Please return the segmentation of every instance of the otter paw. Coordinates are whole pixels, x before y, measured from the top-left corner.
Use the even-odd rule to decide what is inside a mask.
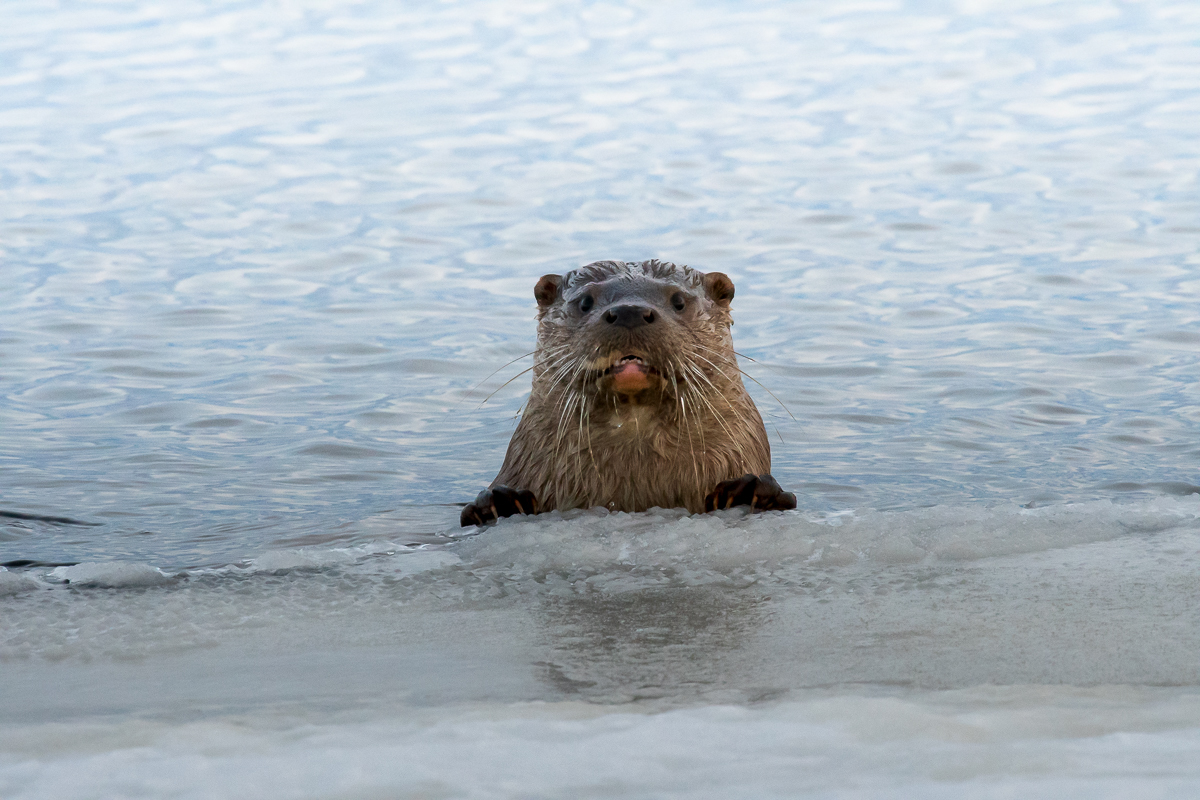
[[[705,512],[737,506],[749,505],[753,510],[787,510],[796,508],[797,503],[794,493],[783,491],[775,479],[769,474],[757,475],[747,474],[737,479],[721,482],[705,499]]]
[[[538,510],[537,500],[529,490],[518,490],[505,486],[497,486],[480,492],[474,502],[465,506],[460,516],[460,525],[464,527],[474,525],[482,526],[501,517],[507,517],[519,514],[536,514]]]

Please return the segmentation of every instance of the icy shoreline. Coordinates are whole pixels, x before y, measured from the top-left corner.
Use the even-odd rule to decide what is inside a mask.
[[[882,797],[1182,795],[1200,786],[1200,531],[1200,496],[1046,507],[970,506],[854,513],[818,520],[792,515],[573,514],[504,522],[480,535],[435,547],[412,548],[383,540],[353,547],[274,550],[233,566],[180,573],[121,562],[1,573],[0,660],[6,697],[0,707],[0,795],[6,797],[220,796],[606,797]]]
[[[927,693],[817,693],[799,700],[751,707],[711,706],[649,714],[626,708],[574,703],[486,704],[348,714],[284,711],[179,721],[108,718],[73,724],[0,725],[0,793],[13,800],[147,796],[193,798],[248,796],[283,798],[360,797],[842,797],[1049,797],[1184,796],[1200,786],[1200,693],[1194,689],[1094,688],[1019,686]]]

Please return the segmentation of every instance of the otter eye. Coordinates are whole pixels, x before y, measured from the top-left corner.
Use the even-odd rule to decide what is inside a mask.
[[[594,298],[590,295],[586,295],[579,301],[579,307],[582,312],[586,313],[590,311],[594,305]]]
[[[686,301],[682,293],[677,292],[672,296],[671,301],[672,305],[677,312],[682,312],[686,307]]]

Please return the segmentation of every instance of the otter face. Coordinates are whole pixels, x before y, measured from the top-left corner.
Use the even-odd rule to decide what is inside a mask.
[[[603,404],[645,405],[665,402],[674,408],[682,386],[706,380],[711,384],[713,371],[720,372],[727,356],[704,343],[728,340],[728,307],[733,295],[733,284],[723,273],[704,273],[655,261],[641,263],[597,262],[563,276],[545,275],[534,290],[540,308],[539,349],[562,364],[551,375],[565,376],[573,371],[567,365],[577,365],[579,387]]]
[[[623,275],[600,281],[593,281],[574,286],[564,299],[567,313],[591,348],[587,362],[602,392],[614,394],[623,402],[644,403],[659,399],[671,375],[671,353],[676,352],[696,314],[703,297],[691,288],[645,276]]]

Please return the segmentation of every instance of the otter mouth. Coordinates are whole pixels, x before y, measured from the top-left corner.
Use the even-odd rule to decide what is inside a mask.
[[[624,356],[616,361],[606,369],[601,371],[601,375],[605,376],[632,369],[641,370],[654,375],[660,375],[659,371],[655,367],[648,365],[642,357],[633,354]]]
[[[658,369],[646,363],[643,358],[634,354],[629,354],[618,359],[600,373],[602,377],[610,379],[613,390],[620,394],[634,394],[650,388],[656,384],[661,375]]]

